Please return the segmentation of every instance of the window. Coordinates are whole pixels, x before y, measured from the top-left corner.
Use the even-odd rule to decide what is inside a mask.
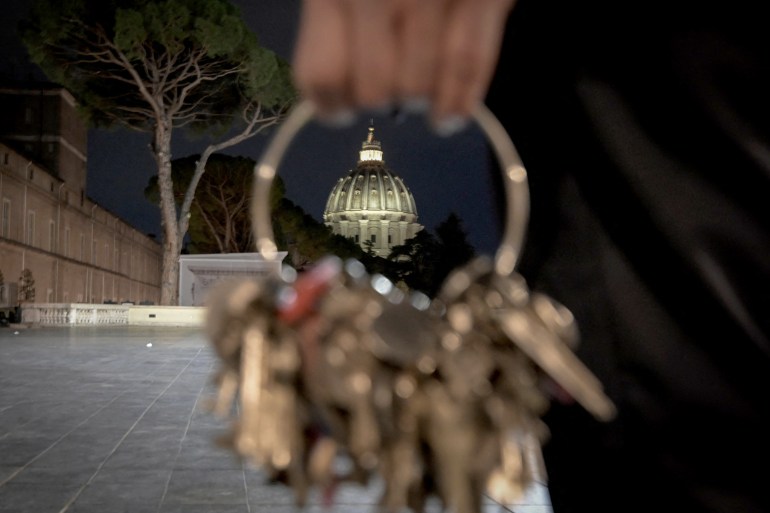
[[[32,124],[34,115],[33,110],[31,107],[26,107],[25,110],[25,123],[28,124]]]
[[[46,300],[47,303],[53,303],[54,301],[53,294],[53,290],[51,289],[47,289],[47,293]]]
[[[54,252],[56,249],[56,226],[54,221],[50,219],[49,224],[49,251]]]
[[[28,213],[27,222],[27,226],[26,243],[33,246],[35,239],[35,212],[31,210]]]
[[[3,162],[3,164],[8,165],[9,163],[9,155],[8,153],[4,153]]]
[[[392,236],[390,233],[388,236],[388,244],[391,244],[392,242]]]
[[[11,206],[11,202],[8,198],[3,198],[2,217],[2,236],[6,238],[10,238],[10,224]]]
[[[370,236],[370,240],[372,243],[376,243],[376,234],[371,234]]]
[[[355,242],[358,243],[359,241],[359,236],[357,233],[354,237]]]
[[[30,167],[28,169],[28,178],[29,180],[33,180],[34,178],[34,168]],[[31,149],[30,150],[31,152]]]

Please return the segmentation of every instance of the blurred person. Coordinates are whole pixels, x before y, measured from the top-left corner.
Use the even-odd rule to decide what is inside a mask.
[[[596,422],[578,405],[555,401],[545,418],[551,433],[543,448],[554,512],[685,512],[756,513],[770,511],[770,495],[765,490],[770,411],[770,32],[763,24],[760,2],[622,1],[512,0],[305,0],[294,61],[297,85],[329,122],[346,122],[358,108],[394,108],[426,113],[438,134],[449,135],[462,129],[474,107],[483,100],[506,126],[528,170],[532,205],[530,227],[520,269],[531,288],[548,293],[572,310],[582,333],[578,355],[600,379],[620,410],[617,419],[607,424]]]

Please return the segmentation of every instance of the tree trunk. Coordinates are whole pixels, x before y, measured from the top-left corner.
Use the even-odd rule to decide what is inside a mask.
[[[163,120],[158,123],[155,130],[155,155],[158,168],[158,183],[160,195],[160,201],[161,221],[163,229],[163,248],[160,305],[177,305],[178,301],[179,273],[179,258],[181,247],[178,235],[178,223],[173,191],[173,184],[171,172],[171,124]]]
[[[253,137],[269,127],[281,121],[285,116],[287,112],[282,112],[266,118],[262,118],[262,108],[258,103],[254,109],[247,124],[241,132],[225,140],[215,144],[209,144],[203,152],[196,166],[192,179],[185,193],[184,199],[180,208],[177,226],[178,230],[179,250],[189,227],[189,215],[196,189],[205,169],[210,156],[219,151],[236,145]],[[220,244],[220,248],[227,248],[229,244],[225,243],[224,245]],[[169,178],[170,176],[170,151],[169,153]],[[219,249],[224,253],[227,249]],[[169,131],[169,142],[170,140],[170,129]]]
[[[172,119],[157,119],[154,135],[154,151],[158,169],[158,182],[160,197],[161,220],[164,234],[163,253],[163,264],[161,278],[161,305],[178,305],[179,271],[179,257],[184,239],[189,226],[189,215],[196,188],[210,156],[217,151],[233,146],[254,136],[282,119],[284,113],[268,118],[261,118],[261,107],[254,112],[251,120],[239,134],[217,144],[211,144],[203,151],[178,213],[176,208],[171,171],[171,151]]]
[[[179,271],[179,262],[180,248],[175,237],[163,243],[163,265],[161,279],[162,279],[161,288],[161,296],[160,305],[178,305]]]

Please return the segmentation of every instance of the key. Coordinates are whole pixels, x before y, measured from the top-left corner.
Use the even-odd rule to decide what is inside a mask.
[[[437,480],[439,494],[444,504],[456,513],[481,513],[481,485],[471,471],[470,464],[477,457],[478,439],[480,434],[477,424],[467,410],[451,399],[445,387],[440,382],[429,382],[425,388],[428,399],[428,417],[426,429],[426,440],[431,450],[431,471]]]
[[[516,273],[506,276],[495,275],[490,259],[481,256],[450,275],[439,296],[446,303],[451,303],[461,296],[472,309],[474,316],[481,319],[478,325],[485,326],[489,320],[506,335],[499,340],[512,342],[579,402],[585,408],[600,420],[611,420],[615,414],[615,407],[603,391],[600,383],[570,349],[577,343],[578,334],[574,319],[569,311],[552,299],[542,294],[530,294],[522,277]],[[480,284],[486,291],[484,299],[477,288]]]
[[[219,378],[218,412],[239,392],[241,411],[232,440],[237,450],[273,473],[282,475],[295,490],[298,505],[304,504],[309,486],[320,485],[331,489],[339,479],[364,483],[377,472],[386,482],[380,505],[383,512],[423,511],[429,496],[436,496],[455,513],[480,513],[483,491],[503,502],[511,502],[530,484],[535,469],[527,451],[548,432],[540,419],[549,403],[539,385],[543,371],[551,375],[597,416],[605,418],[613,411],[596,380],[571,352],[579,336],[570,312],[547,296],[530,293],[520,275],[497,276],[489,260],[481,258],[452,273],[436,300],[402,292],[381,276],[367,276],[358,262],[329,259],[293,284],[267,279],[233,287],[212,312],[209,331],[224,365]],[[335,474],[335,461],[349,454],[353,469],[344,475]]]
[[[543,320],[531,309],[511,309],[497,313],[497,319],[501,328],[513,342],[585,408],[599,420],[607,421],[614,418],[616,411],[612,402],[603,392],[600,382],[571,351],[568,346],[548,324],[549,319]],[[540,301],[549,301],[541,296]]]
[[[424,511],[427,491],[423,485],[424,480],[425,464],[422,460],[420,441],[419,425],[425,414],[425,397],[418,388],[402,384],[396,398],[395,423],[398,428],[389,439],[384,441],[381,468],[382,474],[385,478],[385,489],[380,503],[386,512],[400,512],[407,507],[416,512]]]

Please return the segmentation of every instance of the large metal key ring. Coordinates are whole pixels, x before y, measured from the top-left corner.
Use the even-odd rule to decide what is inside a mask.
[[[548,330],[536,329],[536,325],[524,325],[509,315],[501,315],[500,324],[511,340],[584,406],[598,418],[608,421],[615,415],[615,407],[602,391],[601,384],[567,347],[558,341],[558,337]],[[502,171],[506,195],[506,221],[502,240],[494,258],[494,273],[499,277],[507,278],[513,274],[521,253],[529,218],[529,191],[526,170],[509,136],[497,118],[484,106],[480,105],[472,116],[493,148]],[[281,160],[289,145],[296,135],[314,115],[314,107],[307,101],[302,101],[294,109],[283,124],[266,150],[263,159],[256,165],[252,204],[252,221],[255,232],[257,249],[267,261],[278,257],[272,228],[269,197],[271,186]]]
[[[480,105],[474,113],[472,117],[482,131],[494,150],[503,173],[505,187],[507,208],[504,232],[500,246],[495,255],[495,270],[498,275],[507,276],[513,272],[518,262],[525,237],[529,216],[529,191],[526,171],[512,142],[502,125],[486,106]],[[309,101],[301,101],[293,110],[281,126],[267,148],[263,157],[256,167],[251,210],[252,222],[256,237],[256,248],[266,260],[276,259],[277,251],[272,228],[269,197],[271,186],[280,163],[287,149],[297,134],[314,116],[315,110]]]

